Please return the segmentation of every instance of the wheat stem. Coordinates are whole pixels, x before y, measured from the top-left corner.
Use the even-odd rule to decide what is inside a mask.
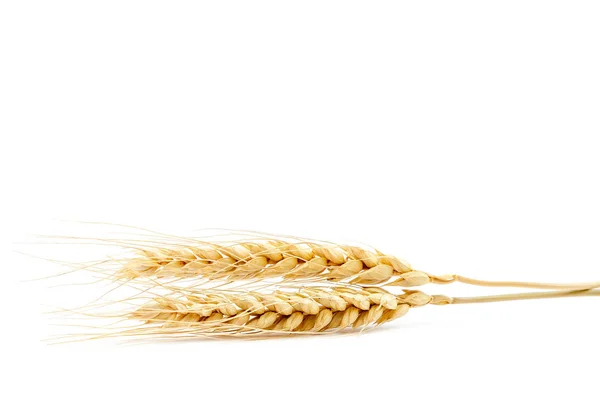
[[[450,300],[452,304],[463,304],[484,303],[521,300],[538,299],[574,297],[600,296],[600,290],[586,289],[581,289],[579,290],[549,291],[545,292],[534,292],[485,296],[473,297],[455,297]]]
[[[286,282],[308,280],[314,282],[318,281],[343,282],[363,286],[383,285],[388,286],[415,287],[430,283],[439,284],[447,284],[457,282],[473,285],[491,287],[512,287],[563,290],[586,289],[600,287],[600,282],[566,284],[512,281],[489,281],[470,278],[459,275],[444,275],[438,276],[415,270],[405,261],[377,250],[368,250],[361,247],[312,242],[294,242],[277,239],[237,242],[227,245],[205,242],[201,245],[186,245],[170,248],[150,248],[139,250],[137,256],[128,260],[115,276],[127,279],[151,278],[155,279],[168,278],[176,279],[199,278],[209,280],[240,281],[279,278]]]

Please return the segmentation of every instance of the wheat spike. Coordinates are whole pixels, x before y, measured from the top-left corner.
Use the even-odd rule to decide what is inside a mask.
[[[257,292],[235,293],[221,292],[196,294],[178,297],[164,297],[156,298],[131,313],[130,318],[142,321],[150,325],[153,333],[191,333],[206,334],[211,333],[234,334],[238,333],[255,334],[266,332],[300,332],[311,333],[340,330],[346,328],[357,328],[381,324],[403,316],[412,307],[417,307],[432,303],[437,304],[447,304],[451,300],[443,296],[430,296],[418,291],[408,291],[399,295],[392,294],[380,288],[359,289],[347,287],[335,287],[331,288],[305,288],[291,292],[277,291],[267,294]]]
[[[285,281],[309,279],[314,280],[342,281],[358,285],[376,285],[385,283],[398,286],[410,287],[424,285],[437,279],[421,271],[413,270],[408,263],[396,257],[354,246],[335,245],[310,242],[293,243],[280,240],[257,240],[237,243],[226,246],[208,243],[198,246],[183,246],[175,248],[147,249],[139,251],[138,256],[131,259],[119,270],[118,276],[125,279],[148,278],[204,278],[210,280],[226,280],[231,281],[255,279],[281,278]]]

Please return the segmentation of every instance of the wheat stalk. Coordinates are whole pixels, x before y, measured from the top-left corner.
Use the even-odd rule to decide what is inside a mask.
[[[129,314],[128,318],[145,322],[145,327],[117,334],[163,336],[187,335],[192,337],[206,335],[226,336],[270,334],[274,333],[309,334],[336,332],[346,329],[363,329],[369,326],[377,326],[404,316],[411,308],[429,305],[466,304],[535,299],[589,296],[600,296],[600,291],[594,289],[511,294],[493,296],[454,298],[442,295],[429,295],[420,291],[406,290],[401,294],[395,295],[381,288],[366,288],[334,287],[328,288],[303,288],[294,292],[278,291],[268,294],[256,292],[234,293],[225,292],[201,293],[176,297],[157,297]]]
[[[209,280],[237,281],[279,278],[285,282],[326,281],[333,283],[347,283],[362,286],[384,285],[389,286],[414,287],[431,283],[444,284],[459,282],[471,285],[494,287],[510,287],[563,290],[587,289],[600,287],[600,282],[570,283],[552,283],[505,281],[489,281],[470,278],[455,274],[435,275],[412,269],[411,265],[398,257],[356,246],[311,242],[294,242],[278,240],[259,240],[238,242],[228,245],[206,242],[198,245],[184,244],[177,246],[136,249],[137,255],[126,260],[114,276],[123,279],[130,280],[171,278],[176,279],[199,278]]]
[[[158,297],[131,313],[130,318],[142,321],[150,325],[154,334],[167,332],[205,334],[211,333],[234,334],[238,333],[255,334],[263,332],[299,332],[311,333],[341,330],[347,328],[358,328],[385,323],[405,315],[411,307],[417,307],[429,304],[448,304],[451,300],[444,296],[431,296],[418,291],[408,291],[397,296],[380,288],[359,289],[347,287],[334,287],[332,288],[303,288],[294,292],[276,291],[268,294],[257,292],[235,293],[223,292],[199,293],[176,297]]]
[[[408,263],[396,257],[382,253],[376,250],[372,251],[360,247],[308,242],[295,243],[281,240],[255,240],[235,243],[227,246],[211,243],[194,246],[189,245],[170,248],[144,249],[138,251],[137,256],[127,261],[118,272],[117,276],[126,279],[153,278],[204,278],[210,280],[226,280],[231,281],[255,279],[280,278],[287,281],[297,281],[307,279],[315,281],[322,280],[337,282],[347,282],[359,285],[387,284],[408,287],[418,286],[433,282],[437,278],[426,273],[412,269]]]

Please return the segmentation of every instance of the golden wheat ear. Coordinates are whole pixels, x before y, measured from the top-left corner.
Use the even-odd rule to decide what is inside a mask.
[[[209,280],[225,280],[232,281],[280,278],[286,281],[308,280],[317,281],[345,282],[360,285],[375,285],[393,281],[393,284],[406,287],[417,286],[432,282],[432,278],[426,273],[413,270],[408,263],[394,256],[356,246],[350,246],[304,241],[293,242],[281,240],[256,240],[239,242],[227,245],[205,242],[197,246],[188,245],[166,248],[149,248],[139,250],[137,255],[126,262],[117,274],[121,278],[127,279],[152,278],[203,278]]]
[[[557,291],[463,298],[454,298],[442,295],[431,296],[420,291],[404,290],[402,294],[394,294],[381,288],[359,288],[334,286],[295,289],[285,288],[271,293],[251,292],[211,291],[185,295],[180,293],[153,299],[130,313],[128,318],[145,323],[142,327],[120,333],[126,335],[163,337],[174,336],[238,336],[247,337],[280,334],[312,334],[359,330],[389,322],[405,315],[410,309],[430,305],[464,304],[576,296],[600,296],[600,290]]]
[[[574,290],[600,287],[600,282],[567,284],[508,281],[488,281],[469,278],[457,274],[435,275],[413,269],[409,263],[397,257],[367,248],[314,241],[294,241],[279,239],[255,239],[224,244],[207,242],[195,244],[187,239],[184,244],[159,247],[138,248],[135,255],[123,262],[115,277],[127,280],[140,280],[145,278],[153,280],[170,279],[195,279],[233,281],[272,279],[279,279],[284,282],[317,282],[344,283],[362,286],[385,286],[416,287],[431,283],[436,284],[447,284],[455,282],[479,286],[500,287],[512,287],[559,290]]]
[[[397,296],[380,288],[363,289],[344,287],[313,287],[290,291],[280,290],[271,293],[249,292],[240,293],[228,292],[210,292],[184,296],[176,295],[155,298],[131,313],[130,318],[144,322],[148,333],[173,334],[184,333],[202,335],[213,334],[230,335],[243,334],[250,335],[280,333],[314,333],[339,331],[345,329],[359,329],[372,325],[378,325],[398,318],[406,314],[410,308],[432,304],[444,304],[450,300],[443,296],[430,296],[421,292],[409,291]]]

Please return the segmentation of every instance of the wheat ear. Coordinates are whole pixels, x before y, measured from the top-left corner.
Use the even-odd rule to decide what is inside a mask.
[[[134,330],[135,335],[149,334],[154,336],[180,334],[194,335],[218,335],[231,336],[239,334],[253,335],[277,332],[284,333],[306,333],[333,332],[345,329],[356,329],[383,324],[405,315],[412,308],[433,305],[466,304],[535,299],[589,296],[600,296],[600,291],[591,289],[526,293],[476,297],[460,297],[454,298],[442,295],[429,295],[420,291],[406,290],[401,294],[395,295],[381,288],[371,288],[359,289],[347,287],[331,287],[327,288],[303,288],[294,292],[278,291],[268,294],[256,292],[235,293],[227,292],[200,293],[184,296],[157,297],[129,314],[129,318],[144,322],[147,327]]]
[[[197,245],[186,244],[180,246],[138,249],[136,256],[126,260],[117,272],[116,277],[129,280],[170,278],[177,279],[195,278],[230,281],[255,280],[278,278],[288,282],[310,281],[314,282],[323,281],[348,283],[361,286],[383,285],[388,286],[415,287],[431,283],[444,284],[459,282],[472,285],[494,287],[512,287],[561,290],[587,289],[600,287],[600,282],[576,283],[551,283],[504,281],[490,281],[474,279],[454,274],[442,275],[437,276],[413,269],[409,263],[397,257],[383,253],[377,250],[369,250],[362,247],[313,242],[291,242],[277,239],[246,241],[225,245],[207,242]]]
[[[396,257],[382,253],[376,250],[372,251],[360,247],[308,242],[293,243],[280,240],[257,240],[241,242],[225,246],[218,244],[207,243],[197,246],[183,246],[171,248],[149,249],[139,250],[137,256],[127,261],[116,275],[124,279],[154,278],[204,278],[210,280],[241,280],[275,278],[291,281],[309,279],[314,281],[325,280],[336,282],[342,281],[360,285],[386,284],[408,287],[418,286],[430,283],[437,279],[424,272],[413,270],[408,263]]]
[[[372,324],[377,325],[396,319],[406,314],[411,307],[423,306],[427,304],[447,304],[450,300],[444,296],[432,296],[416,291],[408,291],[400,295],[394,295],[380,288],[359,289],[343,287],[331,288],[303,288],[293,292],[277,291],[267,294],[256,292],[235,293],[223,292],[205,293],[176,297],[162,297],[156,298],[131,313],[130,318],[142,321],[149,324],[152,333],[234,334],[238,333],[255,334],[263,332],[302,332],[311,333],[340,330],[346,328],[361,328]]]

